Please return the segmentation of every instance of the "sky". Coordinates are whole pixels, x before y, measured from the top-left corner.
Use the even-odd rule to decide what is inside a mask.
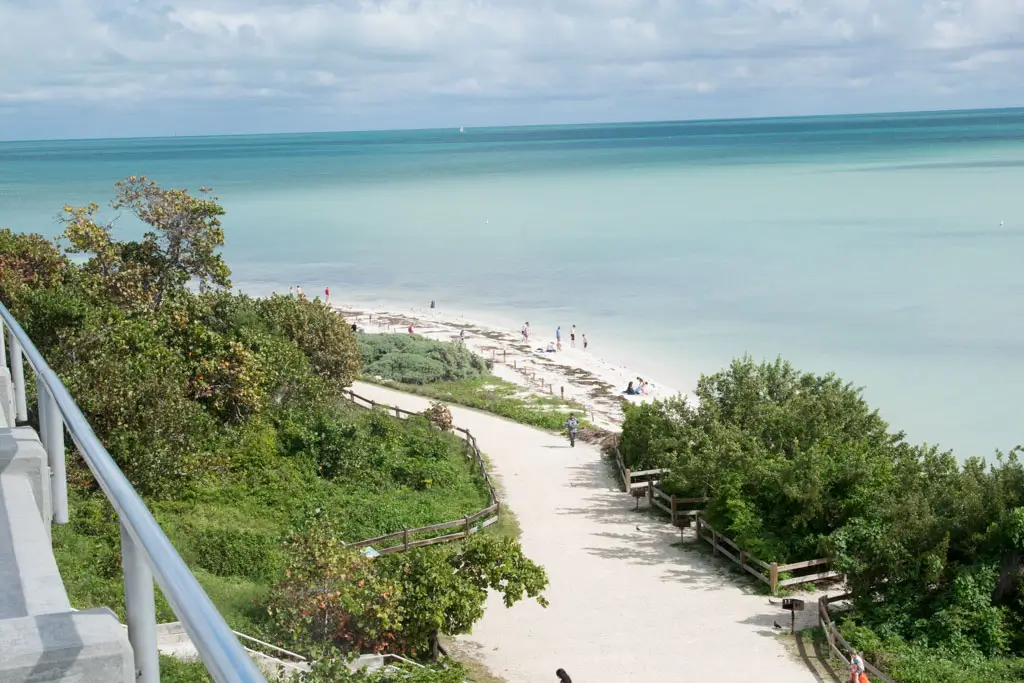
[[[0,0],[0,139],[41,139],[543,124],[981,108],[1024,105],[1024,0],[351,0],[311,2],[274,0]]]

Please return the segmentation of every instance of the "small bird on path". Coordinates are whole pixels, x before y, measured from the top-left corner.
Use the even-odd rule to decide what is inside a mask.
[[[641,528],[638,526],[635,527],[637,531],[641,531]]]
[[[776,629],[781,629],[782,627],[777,621],[773,621],[773,624]]]

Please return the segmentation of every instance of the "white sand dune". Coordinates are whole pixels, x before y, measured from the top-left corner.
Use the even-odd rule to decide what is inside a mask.
[[[779,641],[772,622],[788,623],[788,616],[705,556],[679,546],[679,532],[670,525],[633,511],[633,499],[619,491],[596,447],[581,444],[572,450],[562,437],[454,405],[451,409],[457,425],[470,429],[493,464],[507,502],[520,520],[524,552],[545,567],[551,583],[545,594],[551,604],[546,610],[530,600],[507,610],[496,596],[491,596],[485,616],[470,635],[458,638],[460,648],[473,654],[508,683],[555,681],[554,671],[561,666],[580,683],[611,683],[631,681],[672,681],[738,683],[768,680],[796,683],[820,680]],[[428,407],[428,400],[357,382],[356,392],[377,401],[417,411]],[[813,602],[800,617],[808,625],[814,622]]]

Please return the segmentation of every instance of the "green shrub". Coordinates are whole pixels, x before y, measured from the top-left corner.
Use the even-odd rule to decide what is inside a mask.
[[[198,659],[184,660],[161,654],[160,659],[160,683],[213,683],[213,679],[208,673],[204,664]]]
[[[487,373],[487,365],[485,361],[471,352],[463,345],[432,340],[416,335],[394,334],[364,334],[357,337],[364,364],[363,374],[373,377],[378,377],[408,384],[427,384],[444,381],[453,381],[479,377]]]
[[[372,363],[368,364],[364,367],[364,374],[373,377],[379,377],[407,384],[429,384],[441,381],[446,374],[444,364],[434,359],[410,353],[395,352],[387,355]]]
[[[243,529],[207,528],[200,530],[189,539],[191,553],[195,564],[218,576],[228,577],[233,576],[249,578],[255,580],[270,579],[278,572],[277,557],[279,553],[279,540],[266,535]]]

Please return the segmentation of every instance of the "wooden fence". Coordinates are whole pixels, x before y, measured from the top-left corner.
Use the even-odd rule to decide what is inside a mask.
[[[849,598],[849,593],[832,597],[822,596],[818,601],[818,616],[819,624],[825,634],[828,643],[829,655],[839,658],[847,666],[851,664],[850,655],[853,651],[852,647],[842,636],[832,620],[829,611],[829,604]],[[869,662],[865,661],[864,666],[868,673],[884,683],[897,683]]]
[[[487,466],[478,447],[476,438],[466,429],[456,427],[452,430],[463,437],[466,447],[466,458],[477,467],[486,485],[490,502],[489,506],[469,516],[453,521],[410,529],[404,528],[400,531],[369,539],[347,544],[346,547],[357,548],[371,547],[379,554],[383,555],[406,551],[410,549],[463,539],[497,522],[500,515],[500,506],[493,483],[487,470]],[[423,415],[396,406],[380,403],[357,394],[351,390],[346,390],[345,394],[354,405],[368,409],[384,408],[400,419]],[[372,547],[380,543],[387,544],[384,548]],[[459,529],[451,533],[437,534],[452,529]]]
[[[779,587],[785,587],[832,578],[840,576],[839,572],[828,570],[781,579],[780,574],[813,568],[827,566],[830,560],[822,558],[779,565],[775,562],[767,563],[752,555],[738,546],[735,542],[716,530],[702,518],[698,510],[695,516],[696,535],[698,539],[708,542],[712,547],[713,555],[722,555],[739,565],[742,569],[769,586],[772,593],[776,592]]]
[[[658,483],[662,474],[667,473],[669,470],[665,468],[658,468],[633,472],[625,466],[621,453],[617,445],[614,451],[616,464],[622,483],[624,492],[631,492],[635,490],[643,490],[654,484]]]
[[[681,528],[695,525],[697,539],[710,543],[714,555],[723,555],[740,566],[745,571],[769,586],[773,594],[780,588],[838,577],[839,573],[828,569],[829,559],[822,558],[786,564],[766,563],[738,546],[735,542],[717,531],[701,517],[702,509],[692,507],[709,503],[709,498],[678,498],[674,495],[665,494],[659,487],[661,476],[670,470],[663,468],[633,472],[625,466],[620,450],[617,446],[614,452],[616,465],[623,483],[624,490],[639,498],[645,490],[649,506],[660,510],[669,515],[672,524]],[[824,571],[781,578],[782,573],[825,567]]]

